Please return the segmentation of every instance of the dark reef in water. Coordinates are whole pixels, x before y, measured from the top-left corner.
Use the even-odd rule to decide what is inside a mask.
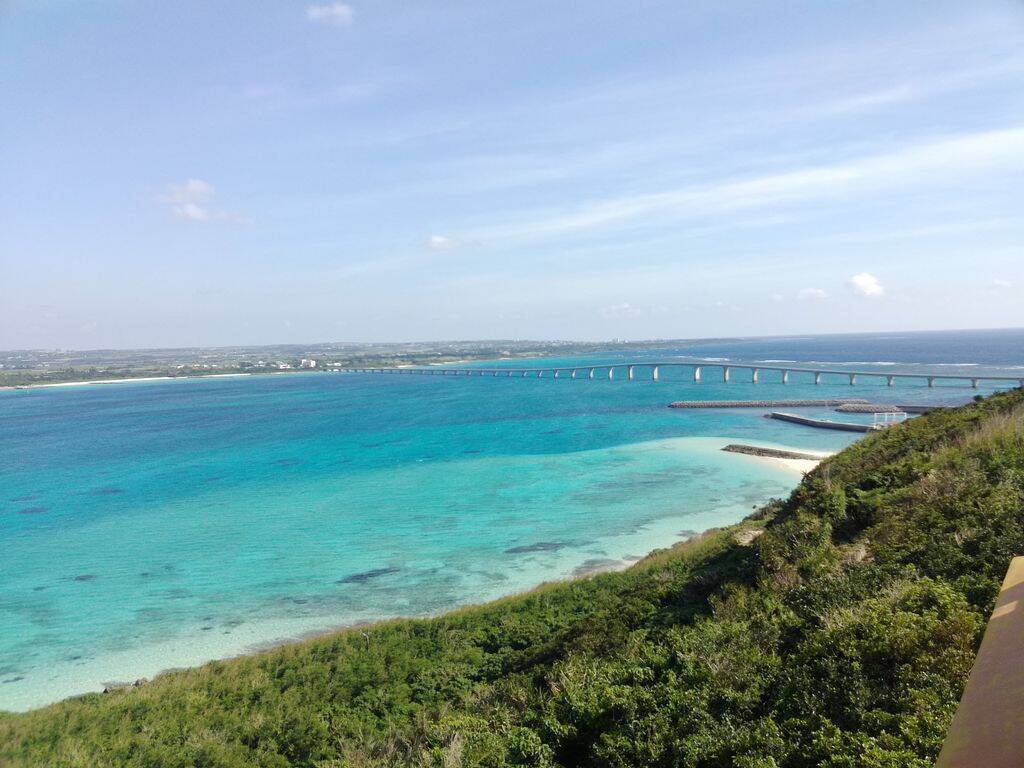
[[[18,513],[24,515],[30,515],[41,514],[47,512],[48,508],[44,506],[31,506],[33,507],[28,507],[18,510]]]
[[[567,545],[561,542],[538,542],[533,544],[517,546],[505,550],[505,554],[515,554],[546,551],[556,551]]]
[[[98,576],[94,574],[90,574],[80,574],[73,577],[73,581],[78,582],[89,582],[98,579]]]
[[[120,488],[109,486],[96,489],[96,490],[92,492],[96,495],[115,495],[124,493],[124,490]]]
[[[335,582],[341,584],[358,583],[362,583],[375,578],[398,572],[400,569],[396,567],[387,567],[385,568],[373,569],[366,571],[349,575]]]
[[[573,575],[577,577],[603,572],[615,569],[623,565],[622,561],[608,558],[595,558],[587,560],[579,566],[573,570]]]

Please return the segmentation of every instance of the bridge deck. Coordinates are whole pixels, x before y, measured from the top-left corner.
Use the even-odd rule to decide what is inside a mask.
[[[650,371],[652,378],[657,379],[661,368],[685,368],[693,370],[694,379],[699,379],[704,368],[720,368],[726,381],[733,370],[751,371],[754,381],[761,371],[781,372],[784,383],[792,373],[813,375],[817,384],[823,376],[847,377],[852,385],[858,377],[883,378],[891,385],[898,379],[927,380],[930,386],[935,381],[966,381],[976,388],[980,382],[1012,382],[1024,387],[1024,377],[980,374],[976,373],[955,374],[951,373],[941,374],[921,372],[837,369],[833,368],[814,368],[801,365],[765,365],[754,363],[695,359],[683,361],[632,361],[555,366],[521,367],[401,367],[347,368],[342,370],[352,373],[390,373],[397,374],[529,377],[544,377],[595,378],[595,372],[602,371],[607,378],[614,378],[615,371],[626,371],[632,380],[637,369]]]

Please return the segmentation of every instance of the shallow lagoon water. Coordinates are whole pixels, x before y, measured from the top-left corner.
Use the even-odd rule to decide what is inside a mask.
[[[3,392],[0,400],[0,708],[22,710],[125,679],[241,652],[302,633],[392,616],[427,615],[517,591],[593,568],[623,563],[704,529],[737,521],[753,507],[794,487],[800,476],[762,460],[719,451],[730,440],[836,451],[858,435],[814,430],[766,420],[761,410],[671,411],[664,406],[676,398],[862,397],[893,399],[877,380],[858,385],[763,382],[686,381],[680,371],[660,381],[590,381],[316,374],[136,383]],[[900,387],[900,401],[960,401],[975,393],[962,387],[924,388]]]

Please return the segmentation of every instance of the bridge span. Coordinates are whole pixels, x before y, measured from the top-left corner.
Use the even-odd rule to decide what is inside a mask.
[[[660,378],[662,369],[677,368],[688,369],[694,382],[701,382],[707,369],[717,370],[723,382],[731,382],[734,371],[743,371],[748,374],[752,383],[759,383],[763,372],[778,373],[780,383],[789,384],[791,374],[805,374],[813,376],[813,384],[821,385],[824,377],[840,377],[855,386],[859,378],[885,379],[888,386],[894,386],[897,380],[924,380],[930,388],[938,381],[962,382],[976,389],[983,382],[1011,383],[1024,387],[1024,377],[953,374],[941,374],[886,371],[859,371],[791,366],[767,365],[709,360],[655,362],[645,361],[550,367],[532,367],[462,368],[435,366],[407,367],[375,367],[334,369],[348,373],[411,375],[476,376],[535,378],[605,379],[612,380],[619,374],[632,381],[642,374],[657,382]]]

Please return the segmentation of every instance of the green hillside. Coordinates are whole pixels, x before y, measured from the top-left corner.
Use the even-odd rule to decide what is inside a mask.
[[[438,766],[835,766],[929,766],[940,748],[1009,559],[1024,552],[1024,391],[1014,390],[950,411],[936,411],[867,438],[820,465],[785,502],[774,504],[743,524],[654,555],[625,572],[544,587],[532,593],[430,620],[393,622],[304,642],[255,656],[165,675],[137,689],[80,697],[26,715],[0,715],[1,766]]]

